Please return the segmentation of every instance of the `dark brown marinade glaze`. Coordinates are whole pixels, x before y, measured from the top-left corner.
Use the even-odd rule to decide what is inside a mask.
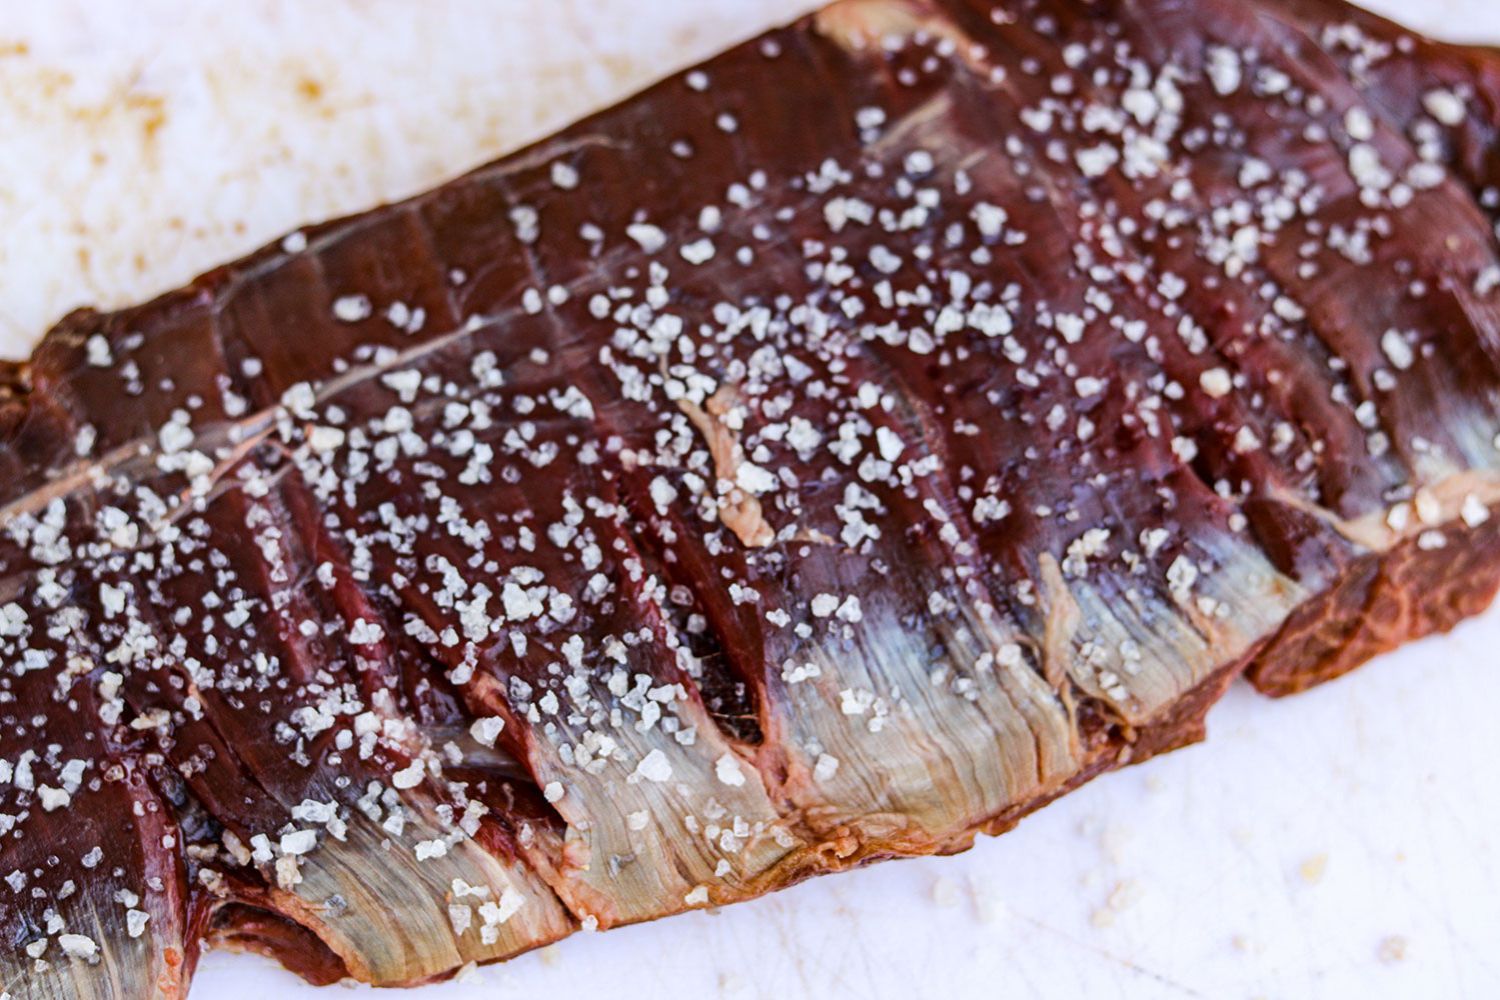
[[[25,364],[0,365],[0,857],[6,880],[0,983],[14,997],[182,997],[204,942],[273,955],[313,982],[422,983],[568,935],[742,898],[872,859],[959,849],[1104,771],[1201,738],[1205,711],[1241,673],[1272,694],[1297,690],[1482,608],[1499,583],[1500,281],[1496,245],[1500,62],[1491,51],[1438,45],[1324,0],[846,1],[671,79],[544,142],[408,202],[307,229],[136,310],[68,316]]]

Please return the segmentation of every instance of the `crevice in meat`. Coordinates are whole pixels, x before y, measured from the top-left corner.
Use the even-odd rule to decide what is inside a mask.
[[[217,909],[206,938],[212,947],[223,950],[252,952],[280,961],[292,971],[314,985],[332,985],[346,978],[349,972],[342,960],[328,948],[315,933],[273,911],[238,903],[229,903]]]

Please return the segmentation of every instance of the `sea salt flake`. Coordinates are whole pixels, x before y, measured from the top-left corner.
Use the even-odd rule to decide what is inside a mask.
[[[475,741],[486,747],[493,747],[505,726],[505,719],[498,717],[485,717],[474,720],[469,729],[470,734]]]
[[[1216,366],[1201,373],[1199,379],[1199,383],[1204,392],[1214,398],[1221,398],[1229,394],[1233,388],[1231,376],[1227,370]]]
[[[638,763],[631,777],[637,780],[643,779],[657,783],[665,782],[671,779],[673,771],[670,762],[664,753],[659,749],[653,748]]]
[[[722,783],[728,786],[736,787],[744,785],[746,780],[741,770],[738,760],[730,753],[726,751],[715,763],[715,771],[717,779]]]
[[[333,313],[336,319],[342,322],[349,323],[359,322],[372,316],[373,308],[370,300],[367,296],[360,294],[340,296],[333,302]]]

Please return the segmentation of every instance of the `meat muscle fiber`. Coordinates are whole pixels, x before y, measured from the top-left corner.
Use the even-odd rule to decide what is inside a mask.
[[[315,982],[423,983],[569,935],[741,899],[872,859],[958,850],[1100,773],[1201,738],[1206,709],[1242,673],[1268,694],[1294,692],[1485,607],[1500,580],[1500,143],[1500,60],[1490,51],[1437,45],[1330,0],[847,0],[679,75],[550,139],[410,201],[303,230],[143,307],[67,316],[24,364],[0,365],[0,976],[12,998],[182,997],[204,941],[268,953]]]

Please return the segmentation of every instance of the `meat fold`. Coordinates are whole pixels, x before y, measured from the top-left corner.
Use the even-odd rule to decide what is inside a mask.
[[[1500,62],[1492,51],[1440,45],[1331,0],[847,0],[737,48],[534,146],[412,200],[303,230],[143,307],[64,318],[26,363],[0,366],[0,863],[8,873],[0,979],[12,997],[182,997],[204,945],[266,952],[314,982],[423,983],[572,934],[748,898],[811,876],[887,857],[959,850],[1100,773],[1201,738],[1207,708],[1241,674],[1270,695],[1298,691],[1485,607],[1500,582],[1500,145]]]

